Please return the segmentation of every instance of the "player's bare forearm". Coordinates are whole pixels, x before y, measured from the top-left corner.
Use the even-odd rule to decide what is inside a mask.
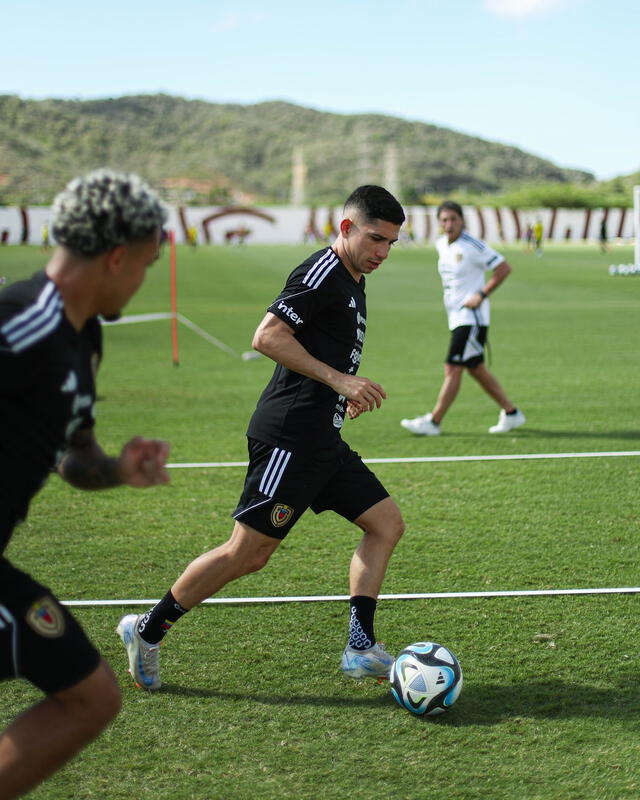
[[[330,385],[339,373],[328,365],[312,356],[296,338],[292,329],[276,316],[268,312],[253,336],[252,347],[256,350],[292,371],[321,382]]]
[[[489,280],[484,287],[482,291],[477,291],[466,300],[463,304],[466,308],[473,309],[478,308],[487,297],[494,292],[512,271],[510,266],[506,261],[502,261],[494,270]]]
[[[485,287],[485,292],[488,294],[492,293],[508,276],[511,273],[512,269],[508,263],[504,260],[494,269],[490,278]]]
[[[69,449],[59,464],[58,470],[61,476],[74,487],[85,490],[98,490],[112,488],[123,485],[141,488],[167,483],[169,479],[166,467],[170,447],[166,442],[135,437],[125,444],[118,458],[109,457],[102,450],[89,429],[74,433]]]
[[[289,326],[273,314],[268,312],[254,335],[252,345],[254,349],[293,371],[328,385],[339,394],[358,404],[363,412],[380,406],[386,394],[382,386],[367,378],[340,372],[312,356],[300,343]]]

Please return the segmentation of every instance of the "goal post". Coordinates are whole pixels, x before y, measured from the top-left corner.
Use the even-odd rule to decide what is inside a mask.
[[[640,275],[640,185],[633,186],[633,202],[632,233],[634,241],[634,264],[612,264],[609,268],[609,274],[613,276],[620,275]]]
[[[640,269],[640,185],[636,185],[633,190],[634,211],[633,216],[633,228],[635,240],[634,261],[636,269]]]
[[[177,300],[177,272],[176,249],[175,233],[172,229],[169,233],[170,251],[170,291],[171,315],[172,353],[173,366],[179,366],[178,336],[177,323],[178,323]]]

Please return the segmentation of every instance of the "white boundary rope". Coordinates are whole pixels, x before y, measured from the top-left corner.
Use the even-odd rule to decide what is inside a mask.
[[[620,587],[616,588],[586,588],[535,590],[519,590],[471,592],[418,593],[402,594],[379,594],[379,600],[453,599],[466,598],[537,597],[541,596],[578,595],[633,594],[640,593],[640,587]],[[204,600],[202,604],[228,605],[247,604],[272,604],[302,602],[320,602],[349,601],[349,595],[318,595],[314,596],[303,596],[212,598]],[[62,601],[63,605],[71,607],[90,606],[151,606],[158,603],[160,599],[117,599],[115,600],[72,600]]]
[[[535,590],[517,590],[470,592],[414,593],[406,594],[381,594],[378,599],[389,600],[483,598],[524,597],[582,595],[631,594],[640,593],[640,587],[619,587],[615,588],[578,588]],[[440,457],[423,457],[364,459],[368,463],[399,463],[513,460],[599,457],[638,456],[640,451],[610,451],[605,452],[502,455]],[[204,600],[202,604],[223,605],[256,604],[270,604],[300,602],[324,602],[345,601],[349,600],[349,595],[316,595],[312,596],[292,596],[228,598],[211,598]],[[91,606],[152,606],[160,601],[156,599],[116,599],[114,600],[72,600],[62,601],[63,605],[71,607]],[[167,464],[168,468],[205,468],[246,466],[248,462],[204,462],[198,463]]]
[[[207,332],[189,319],[180,313],[176,313],[176,319],[202,338],[211,344],[234,357],[241,356],[235,350]],[[174,315],[173,312],[155,312],[151,313],[124,316],[113,322],[106,323],[109,326],[116,325],[140,323],[161,320],[172,319]]]
[[[197,325],[180,313],[177,313],[177,319],[187,327],[211,344],[217,347],[232,356],[239,357],[239,354],[232,348],[220,340],[205,331]]]
[[[373,464],[394,463],[427,463],[450,462],[495,461],[520,460],[555,459],[580,458],[615,457],[627,457],[640,456],[640,451],[608,451],[603,452],[550,453],[534,454],[516,454],[465,456],[413,457],[377,458],[363,459],[365,463]],[[246,460],[235,462],[196,462],[174,463],[166,464],[169,469],[209,468],[222,468],[245,467],[249,464]]]
[[[154,313],[149,313],[134,315],[124,316],[112,322],[105,323],[110,327],[116,325],[140,323],[159,320],[170,319],[174,316],[172,312],[156,312]]]

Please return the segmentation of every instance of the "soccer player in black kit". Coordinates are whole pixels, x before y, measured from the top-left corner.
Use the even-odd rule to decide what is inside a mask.
[[[379,268],[399,234],[405,214],[392,194],[377,186],[363,186],[355,190],[345,204],[338,235],[332,246],[314,253],[291,274],[254,334],[253,347],[277,363],[272,379],[263,392],[247,429],[250,461],[242,495],[233,516],[235,523],[230,540],[192,561],[158,605],[143,615],[128,614],[121,620],[117,630],[127,650],[130,671],[137,685],[153,690],[160,686],[158,655],[160,640],[179,617],[238,577],[261,569],[305,510],[310,508],[316,513],[331,509],[362,529],[363,534],[350,563],[350,634],[342,659],[342,671],[350,677],[387,677],[393,659],[375,639],[374,618],[377,599],[390,556],[405,529],[400,511],[380,482],[339,435],[346,415],[353,419],[380,406],[387,394],[378,383],[357,375],[366,329],[365,277]]]
[[[30,790],[95,738],[119,711],[121,699],[115,676],[78,624],[50,590],[13,565],[3,554],[16,525],[25,518],[30,502],[54,468],[71,484],[82,489],[100,489],[124,485],[143,487],[166,483],[167,443],[135,437],[124,445],[119,456],[111,459],[101,449],[94,436],[95,373],[102,353],[100,316],[114,320],[143,281],[148,266],[156,260],[166,211],[155,194],[136,176],[99,170],[72,181],[54,201],[52,231],[58,244],[45,268],[26,280],[10,284],[0,294],[0,578],[0,680],[22,677],[41,689],[46,698],[27,709],[0,734],[0,800],[14,798]]]

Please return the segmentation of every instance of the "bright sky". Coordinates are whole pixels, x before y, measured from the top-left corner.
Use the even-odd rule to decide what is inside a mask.
[[[276,99],[338,113],[378,112],[431,123],[513,145],[566,166],[583,168],[603,179],[640,170],[640,0],[274,0],[109,0],[101,4],[90,0],[7,0],[1,5],[0,92],[28,98],[91,98],[160,92],[218,102],[252,103]]]

